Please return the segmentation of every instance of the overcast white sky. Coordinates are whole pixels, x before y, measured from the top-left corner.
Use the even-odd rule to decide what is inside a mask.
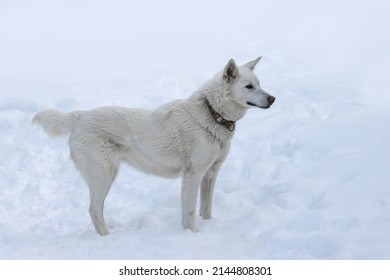
[[[205,71],[210,66],[210,71],[216,71],[214,65],[220,65],[236,53],[252,46],[259,48],[259,55],[265,55],[274,49],[320,75],[337,74],[351,76],[364,76],[377,81],[386,79],[390,59],[389,51],[390,47],[389,20],[390,2],[378,0],[314,1],[250,0],[238,1],[180,1],[176,0],[158,1],[126,1],[122,0],[106,1],[55,1],[51,0],[25,1],[1,0],[0,5],[0,95],[12,91],[16,94],[22,94],[27,83],[31,87],[47,84],[55,86],[66,81],[92,83],[97,81],[111,83],[118,77],[126,78],[137,73],[137,69],[155,69],[172,73],[193,73],[194,66]]]

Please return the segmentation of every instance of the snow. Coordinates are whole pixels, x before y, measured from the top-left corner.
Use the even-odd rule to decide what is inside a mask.
[[[390,137],[389,84],[390,48],[388,1],[213,1],[88,1],[5,1],[0,2],[0,150],[0,259],[390,259]],[[152,108],[174,99],[187,97],[224,66],[232,56],[240,65],[260,55],[264,58],[255,70],[265,90],[276,96],[276,102],[270,110],[251,110],[238,124],[230,153],[218,177],[214,201],[214,218],[210,220],[197,219],[199,232],[195,234],[180,227],[180,180],[168,180],[147,176],[124,165],[106,201],[105,217],[112,234],[103,238],[95,233],[88,215],[88,189],[70,161],[66,138],[51,138],[30,123],[37,111],[54,108],[64,111],[94,108],[105,105]]]

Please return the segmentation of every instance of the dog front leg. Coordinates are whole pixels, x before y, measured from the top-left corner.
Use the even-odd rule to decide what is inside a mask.
[[[200,214],[203,218],[204,219],[211,219],[212,217],[212,201],[214,188],[218,172],[223,162],[221,160],[220,162],[216,162],[206,173],[201,183],[201,191],[200,198],[201,196]]]
[[[189,229],[194,232],[196,232],[195,221],[196,205],[198,192],[202,176],[202,175],[194,173],[190,171],[184,174],[182,178],[181,198],[182,218],[182,223],[185,229]]]

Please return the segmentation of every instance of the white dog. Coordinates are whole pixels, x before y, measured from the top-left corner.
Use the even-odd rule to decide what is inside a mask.
[[[103,217],[103,209],[106,196],[117,174],[121,162],[125,162],[143,172],[167,178],[182,177],[181,197],[182,221],[184,227],[196,233],[195,222],[196,203],[199,187],[201,200],[200,215],[205,219],[210,219],[212,215],[212,197],[217,174],[228,153],[236,122],[241,119],[249,108],[269,108],[276,99],[260,88],[259,81],[253,71],[261,57],[240,67],[231,59],[222,71],[187,99],[172,101],[152,111],[117,107],[104,107],[88,111],[79,111],[64,113],[54,110],[40,112],[34,117],[33,122],[41,125],[48,134],[53,136],[70,135],[69,142],[72,160],[88,184],[90,195],[90,204],[89,213],[96,230],[101,236],[109,233]]]

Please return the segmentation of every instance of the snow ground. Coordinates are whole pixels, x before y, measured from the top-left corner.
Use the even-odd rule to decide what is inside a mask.
[[[130,4],[126,1],[0,1],[0,138],[3,144],[0,149],[0,259],[390,259],[390,158],[389,61],[388,1],[189,1],[139,1]],[[194,234],[181,228],[179,197],[180,181],[161,179],[145,175],[124,166],[106,201],[105,217],[112,234],[103,238],[95,233],[88,215],[88,190],[69,158],[66,138],[52,139],[30,123],[36,111],[52,108],[68,111],[110,105],[151,108],[177,98],[186,98],[233,57],[241,64],[260,56],[264,57],[256,70],[264,89],[276,96],[276,102],[270,110],[251,110],[238,124],[231,151],[218,177],[214,203],[214,220],[197,219],[200,232]]]

